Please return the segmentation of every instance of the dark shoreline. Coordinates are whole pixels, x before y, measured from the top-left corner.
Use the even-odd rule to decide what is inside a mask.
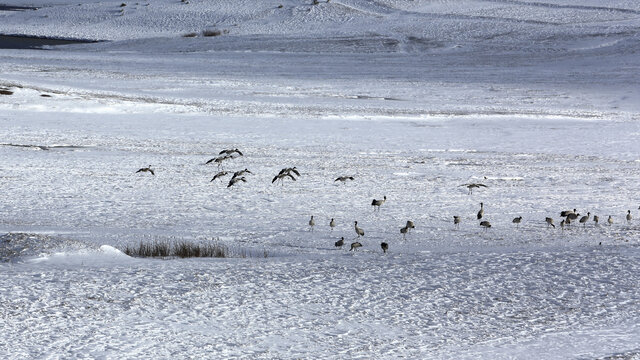
[[[40,9],[37,7],[17,6],[11,5],[10,5],[0,4],[0,11],[18,11],[35,10]]]
[[[100,42],[96,40],[76,39],[44,37],[25,35],[8,35],[0,34],[0,49],[41,49],[45,46],[65,45],[74,44],[91,43]]]

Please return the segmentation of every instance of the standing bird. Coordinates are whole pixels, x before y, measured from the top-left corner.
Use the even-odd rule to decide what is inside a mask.
[[[229,173],[226,171],[221,171],[214,175],[214,177],[209,181],[212,182],[217,179],[227,175]]]
[[[356,220],[354,223],[354,225],[355,231],[357,235],[358,239],[360,236],[364,236],[364,230],[356,225],[358,224]]]
[[[149,167],[143,168],[142,168],[136,171],[136,173],[143,172],[149,172],[153,175],[155,175],[154,171],[151,169],[151,165],[147,166]]]
[[[409,220],[408,220],[405,226],[408,230],[413,229],[415,229],[415,226],[413,221]]]
[[[488,230],[486,229],[491,228],[491,225],[489,221],[481,221],[479,225],[484,227],[484,230]]]
[[[596,226],[598,226],[599,221],[599,217],[596,215],[594,215],[593,220]]]
[[[332,232],[335,227],[336,225],[334,218],[332,218],[329,224],[329,225],[331,229]]]
[[[379,200],[373,199],[371,205],[374,206],[374,211],[376,206],[378,207],[378,211],[380,210],[380,206],[385,203],[387,199],[385,194],[383,200]]]
[[[382,242],[381,245],[381,247],[383,251],[383,253],[386,253],[388,249],[388,243],[384,242]]]
[[[459,228],[459,225],[461,220],[460,216],[453,216],[454,220],[454,226],[457,228]]]
[[[590,212],[588,212],[586,216],[581,217],[579,221],[581,223],[583,223],[583,227],[586,227],[586,223],[590,218]]]
[[[632,216],[630,210],[628,210],[628,212],[626,216],[626,218],[627,222],[631,222],[632,218]]]
[[[520,222],[521,224],[522,216],[520,216],[515,218],[512,221],[512,223],[516,224],[517,227],[519,227]]]
[[[560,225],[563,232],[564,230],[565,224],[565,220],[562,220],[560,223]]]
[[[580,215],[581,214],[573,212],[568,214],[567,213],[566,219],[570,220],[571,221],[578,219]]]
[[[481,208],[477,214],[477,218],[478,220],[482,219],[482,218],[484,214],[484,211],[483,204],[481,201],[480,206],[481,204]]]
[[[350,251],[353,251],[357,249],[358,248],[362,247],[362,244],[359,242],[354,242],[352,243],[351,244]]]
[[[467,184],[464,184],[460,185],[468,188],[468,194],[471,195],[474,188],[487,187],[489,187],[485,185],[480,183],[471,183]]]
[[[547,217],[546,216],[545,220],[548,225],[548,227],[551,226],[554,228],[555,228],[554,222],[553,218]]]
[[[614,222],[611,215],[609,215],[608,218],[607,223],[608,221],[609,226],[611,226]]]
[[[344,244],[344,237],[340,237],[342,238],[334,243],[335,247],[341,248]]]
[[[400,232],[403,236],[403,240],[406,240],[406,233],[408,232],[408,228],[405,226],[400,229]]]
[[[234,185],[239,182],[245,182],[246,184],[246,178],[244,177],[238,177],[230,180],[227,186],[228,188]]]
[[[337,178],[333,181],[335,182],[339,181],[343,183],[344,184],[346,184],[346,181],[349,180],[354,180],[354,177],[352,176],[341,176]]]
[[[312,231],[313,232],[315,224],[314,216],[312,215],[310,220],[309,221],[310,231]]]

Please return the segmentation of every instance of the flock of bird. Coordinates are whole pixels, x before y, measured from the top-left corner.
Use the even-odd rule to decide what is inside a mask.
[[[246,168],[232,173],[223,169],[223,162],[245,155],[237,148],[235,149],[226,149],[219,152],[218,156],[208,160],[205,164],[213,163],[218,165],[219,172],[214,175],[210,182],[220,179],[227,175],[232,175],[227,187],[231,187],[237,183],[247,181],[243,174],[254,174]],[[577,209],[560,211],[560,216],[563,218],[560,223],[561,228],[569,227],[576,220],[584,226],[592,219],[596,226],[599,224],[599,218],[596,214],[591,219],[591,213],[587,211],[587,215],[581,216]],[[282,168],[279,173],[272,178],[272,183],[280,183],[284,186],[284,180],[289,179],[295,182],[300,175],[300,173],[296,167]],[[478,224],[486,230],[492,227],[491,223],[484,219],[484,204],[482,201],[476,218],[481,222]],[[469,183],[460,185],[466,187],[470,196],[473,192],[473,189],[480,188],[486,188],[489,186],[479,183]],[[405,240],[407,234],[411,229],[415,229],[415,224],[410,220],[399,230]],[[381,206],[386,202],[387,198],[385,194],[382,199],[373,199],[371,203],[375,211],[380,211]],[[364,236],[364,230],[358,226],[358,222],[354,221],[354,229],[356,233],[354,240]],[[333,181],[345,183],[349,180],[354,181],[354,176],[340,176]],[[148,172],[152,175],[156,175],[150,164],[148,167],[141,168],[135,173]],[[354,241],[350,246],[350,251],[354,251],[363,246],[359,241]],[[462,218],[456,214],[453,218],[454,227],[459,228]],[[546,216],[545,220],[547,227],[551,227],[555,228],[554,219]],[[522,223],[523,217],[519,216],[513,219],[512,223],[518,227]],[[342,238],[334,243],[335,247],[340,248],[345,245],[345,240],[343,236]],[[313,214],[309,221],[310,231],[313,231],[316,224]],[[387,242],[382,242],[380,246],[384,254],[388,251],[389,246]],[[336,226],[336,221],[332,217],[329,223],[332,232]],[[631,210],[628,210],[626,216],[627,223],[632,221]],[[613,216],[609,215],[606,223],[610,226],[614,223]]]

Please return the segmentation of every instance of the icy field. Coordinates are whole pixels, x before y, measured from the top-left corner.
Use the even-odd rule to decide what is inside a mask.
[[[338,1],[313,5],[292,1],[275,2],[229,1],[165,1],[128,3],[123,13],[119,1],[58,2],[5,0],[3,4],[44,6],[36,11],[0,11],[0,33],[71,37],[116,41],[33,50],[0,50],[0,358],[213,358],[608,359],[640,359],[640,43],[640,7],[634,1]],[[128,257],[117,250],[142,241],[214,242],[228,247],[231,258],[154,260]],[[227,187],[230,176],[210,182],[219,169],[208,161],[224,149],[236,148],[245,155],[225,162],[224,170],[250,169],[246,182]],[[575,209],[590,220],[560,229],[560,210]],[[302,173],[296,182],[271,183],[280,169],[295,166]],[[229,28],[225,36],[184,38],[184,32]],[[361,249],[350,253],[348,245],[355,238],[354,221],[365,231]],[[476,217],[482,201],[491,229],[482,229]],[[404,239],[399,230],[409,219],[417,225]],[[486,184],[469,195],[465,183]],[[377,212],[370,203],[385,196],[387,200]],[[348,246],[336,250],[333,243],[344,236]],[[156,175],[135,172],[150,164]],[[354,181],[334,182],[337,176],[354,176]],[[553,217],[556,228],[548,227],[544,217]],[[459,229],[453,225],[454,214],[462,219]],[[379,248],[382,241],[389,243],[387,255]],[[311,232],[308,223],[312,215],[317,223]],[[511,220],[517,216],[524,218],[518,227]]]

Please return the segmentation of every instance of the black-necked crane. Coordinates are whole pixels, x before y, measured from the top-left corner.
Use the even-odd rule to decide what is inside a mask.
[[[229,173],[226,171],[221,171],[214,175],[214,177],[209,181],[212,182],[217,179],[227,175]]]
[[[579,222],[583,224],[583,227],[586,227],[586,223],[590,218],[590,212],[588,212],[587,215],[580,218]]]
[[[234,172],[232,178],[240,177],[241,176],[245,174],[253,174],[252,172],[245,168],[246,169]]]
[[[490,222],[485,220],[480,222],[480,226],[484,227],[484,230],[488,230],[486,229],[491,228],[491,226]]]
[[[224,156],[219,156],[211,159],[206,162],[205,164],[214,163],[218,165],[218,168],[221,168],[225,160],[232,159],[232,157],[228,155],[222,155]]]
[[[564,231],[564,227],[565,227],[566,220],[563,220],[560,222],[561,230]]]
[[[362,247],[362,244],[359,242],[354,242],[352,243],[351,244],[350,251],[353,251],[357,249],[358,248]]]
[[[614,222],[611,215],[609,215],[608,218],[607,223],[608,221],[609,226],[611,226]]]
[[[386,201],[387,200],[386,195],[385,195],[382,200],[378,200],[374,199],[373,200],[371,204],[374,208],[375,211],[375,207],[377,207],[379,211],[382,204],[383,205]]]
[[[631,222],[632,218],[631,212],[632,211],[628,210],[626,217],[627,222]]]
[[[354,223],[354,228],[357,235],[357,237],[364,236],[364,230],[362,228],[358,227],[358,223],[356,220]]]
[[[459,225],[461,220],[460,216],[453,216],[454,220],[454,226],[458,228],[459,228]]]
[[[481,205],[481,209],[479,210],[477,214],[477,218],[478,220],[482,219],[482,218],[484,214],[484,209],[482,201],[480,204]]]
[[[344,237],[340,237],[342,238],[334,243],[335,247],[341,248],[344,244]]]
[[[243,156],[243,154],[240,150],[236,148],[237,149],[226,149],[219,152],[219,155],[223,155],[223,154],[231,156],[235,153],[236,153],[240,156]]]
[[[272,183],[275,183],[276,181],[280,181],[283,186],[284,184],[284,180],[285,178],[289,178],[293,181],[296,181],[296,179],[292,174],[288,173],[277,174],[272,180]]]
[[[227,187],[230,187],[234,185],[239,182],[245,182],[246,184],[246,178],[244,177],[236,177],[238,178],[231,179],[228,184]]]
[[[406,233],[408,232],[408,228],[405,226],[400,229],[400,232],[403,236],[403,240],[406,240]]]
[[[598,226],[599,220],[599,219],[598,215],[594,215],[593,220],[596,226]]]
[[[409,220],[406,223],[405,227],[409,230],[411,229],[415,229],[415,225],[413,221]]]
[[[290,168],[285,168],[281,169],[281,170],[278,175],[285,174],[290,174],[292,173],[296,175],[296,176],[300,176],[300,174],[296,167],[292,167]]]
[[[383,251],[383,253],[386,253],[388,249],[388,243],[384,242],[381,243],[381,248]]]
[[[329,225],[332,232],[334,228],[335,228],[336,224],[335,220],[333,219],[335,218],[331,218],[330,223],[329,221]]]
[[[545,218],[545,222],[546,222],[548,227],[551,226],[554,228],[555,228],[554,222],[553,218],[549,217],[547,217]]]
[[[520,224],[522,220],[522,216],[519,216],[515,218],[512,221],[512,223],[516,224],[517,227],[519,227],[519,223]]]
[[[285,168],[281,169],[279,173],[273,178],[272,183],[276,182],[278,180],[282,182],[282,186],[284,183],[284,179],[289,178],[294,181],[296,181],[294,174],[298,176],[300,176],[300,174],[295,166],[291,168]]]
[[[314,216],[312,215],[309,221],[310,231],[313,231],[314,229],[315,223]]]
[[[345,184],[347,180],[354,180],[354,177],[352,176],[341,176],[337,178],[333,181],[335,182],[339,181]]]
[[[463,184],[458,186],[463,186],[468,188],[468,194],[471,195],[473,191],[474,188],[487,187],[489,186],[479,183],[469,183],[467,184]]]
[[[572,213],[567,214],[566,219],[570,220],[571,221],[578,219],[581,216],[579,215],[581,214],[572,212]]]
[[[143,172],[149,172],[153,175],[155,175],[154,171],[151,169],[151,165],[148,165],[150,166],[144,168],[140,168],[140,169],[136,171],[136,173]]]

